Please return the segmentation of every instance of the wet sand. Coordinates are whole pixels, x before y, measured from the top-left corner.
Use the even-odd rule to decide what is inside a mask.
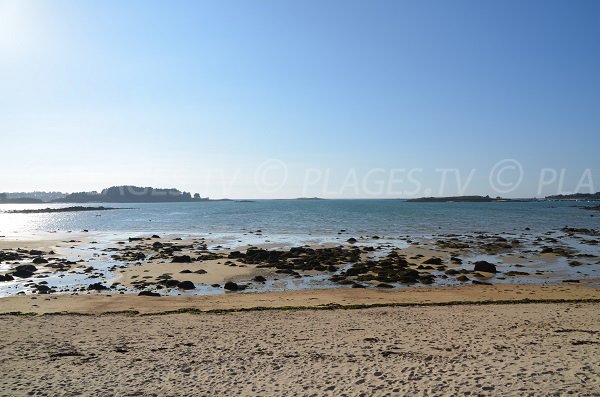
[[[448,304],[525,302],[529,301],[566,302],[594,301],[600,303],[600,288],[575,285],[549,286],[539,286],[527,285],[499,285],[495,286],[477,285],[461,287],[426,288],[412,288],[389,290],[338,288],[334,289],[255,293],[227,293],[218,295],[198,296],[170,296],[152,297],[127,294],[94,293],[83,295],[34,295],[0,298],[0,313],[25,313],[44,314],[65,312],[87,314],[102,314],[108,312],[133,311],[143,314],[153,314],[176,311],[195,311],[199,312],[269,309],[352,307],[419,305],[444,305]]]

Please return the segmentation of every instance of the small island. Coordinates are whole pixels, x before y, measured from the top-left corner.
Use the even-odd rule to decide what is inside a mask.
[[[595,193],[577,193],[573,194],[559,195],[547,196],[545,200],[556,201],[600,201],[600,191]]]
[[[434,203],[451,202],[501,202],[514,201],[512,200],[499,197],[493,198],[489,196],[454,196],[450,197],[425,197],[405,200],[408,202]]]

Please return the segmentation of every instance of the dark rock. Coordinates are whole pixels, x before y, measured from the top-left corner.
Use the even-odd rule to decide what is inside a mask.
[[[240,251],[233,251],[229,253],[228,258],[231,259],[240,259],[244,257],[244,253],[243,255]]]
[[[354,238],[350,238],[346,241],[351,244],[354,244],[358,241]]]
[[[192,271],[188,269],[185,269],[179,272],[182,274],[188,274],[192,273]]]
[[[266,278],[260,275],[258,275],[253,278],[253,281],[263,283],[267,281]]]
[[[107,287],[100,283],[93,283],[95,284],[91,284],[86,288],[89,290],[91,290],[100,291],[109,289]]]
[[[39,250],[30,250],[29,253],[30,255],[35,256],[40,256],[44,254],[44,252]]]
[[[229,281],[225,283],[224,288],[225,289],[231,291],[240,291],[245,289],[246,287],[247,286],[238,285],[238,284],[234,282]]]
[[[37,270],[36,266],[30,265],[20,265],[15,268],[15,270],[12,274],[12,276],[22,278],[27,278],[32,277]]]
[[[177,288],[179,288],[185,290],[191,290],[195,289],[195,285],[190,281],[183,281],[177,284]]]
[[[48,286],[43,284],[39,284],[35,286],[35,290],[36,289],[38,293],[43,294],[47,294],[51,292],[51,288]]]
[[[444,264],[441,258],[437,258],[433,257],[435,258],[431,258],[423,262],[423,264],[440,265]]]
[[[156,239],[160,239],[160,236],[156,235],[152,235],[151,238]]]
[[[180,282],[180,281],[175,279],[170,279],[163,281],[163,284],[166,284],[164,285],[171,288],[175,287],[179,287],[178,286]]]
[[[157,293],[150,291],[142,291],[140,292],[139,292],[138,296],[145,296],[158,297],[162,296],[158,293]]]
[[[493,264],[486,261],[479,261],[474,263],[474,271],[481,272],[493,273],[497,273],[496,266]]]
[[[191,257],[188,255],[183,255],[179,256],[174,256],[172,260],[172,263],[191,263],[192,261]]]
[[[504,274],[507,276],[520,276],[529,275],[530,273],[519,271],[509,271]]]
[[[14,277],[13,276],[9,274],[4,274],[6,275],[0,275],[0,282],[9,281],[13,281],[14,279]]]
[[[481,285],[493,285],[492,283],[475,280],[472,280],[473,285],[474,284]]]
[[[376,286],[379,288],[384,288],[389,289],[394,288],[394,286],[386,283],[381,283]]]
[[[159,249],[163,247],[163,244],[162,243],[157,241],[152,244],[152,247],[155,249]]]
[[[467,276],[463,275],[461,275],[456,278],[457,281],[462,282],[466,282],[470,280]]]
[[[195,271],[192,273],[199,274],[206,274],[207,272],[207,271],[203,269],[199,269]]]
[[[419,281],[423,284],[432,284],[434,281],[434,276],[432,275],[426,275],[419,277]]]

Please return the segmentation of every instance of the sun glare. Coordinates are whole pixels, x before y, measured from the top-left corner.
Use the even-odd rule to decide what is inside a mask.
[[[0,0],[0,58],[8,58],[20,55],[31,45],[33,28],[32,23],[33,10],[32,3],[28,1],[12,0]]]

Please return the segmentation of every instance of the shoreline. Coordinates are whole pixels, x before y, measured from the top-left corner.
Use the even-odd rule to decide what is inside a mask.
[[[570,284],[600,287],[600,276],[598,247],[588,244],[599,233],[595,230],[564,228],[552,236],[485,234],[439,236],[426,239],[376,236],[341,237],[342,241],[324,241],[303,245],[265,235],[260,230],[248,232],[243,238],[203,235],[169,234],[160,236],[134,233],[63,232],[0,239],[0,296],[32,295],[45,296],[103,293],[136,295],[142,291],[163,296],[206,296],[227,294],[229,290],[246,293],[278,292],[287,294],[304,290],[350,289],[389,290],[452,288],[470,285],[553,285],[558,287]]]
[[[120,294],[114,295],[101,293],[86,295],[31,295],[0,298],[0,315],[49,315],[53,314],[96,315],[115,313],[150,315],[182,313],[207,313],[272,310],[317,310],[340,309],[362,309],[380,307],[413,307],[550,303],[600,303],[600,287],[566,285],[558,286],[539,286],[526,284],[492,286],[476,285],[460,287],[409,288],[390,291],[370,289],[350,289],[346,288],[277,292],[249,293],[228,293],[220,295],[186,296],[167,296],[155,297]]]

